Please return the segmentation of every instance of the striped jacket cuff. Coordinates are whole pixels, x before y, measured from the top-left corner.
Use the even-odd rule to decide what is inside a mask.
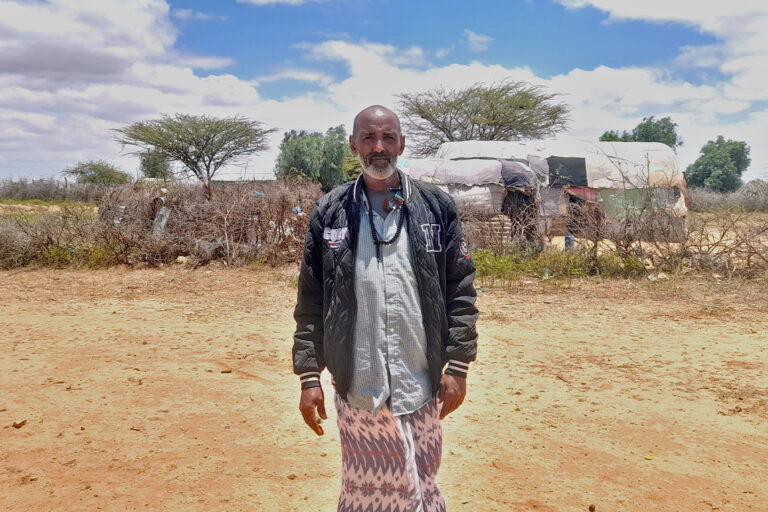
[[[468,373],[469,367],[469,363],[467,363],[455,360],[449,360],[445,373],[451,375],[466,378]]]
[[[301,389],[306,389],[314,387],[320,387],[321,385],[319,372],[308,372],[299,375],[301,385]]]

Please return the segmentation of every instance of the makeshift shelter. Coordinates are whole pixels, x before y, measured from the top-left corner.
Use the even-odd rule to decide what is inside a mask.
[[[540,229],[550,234],[561,235],[572,230],[573,204],[584,203],[595,206],[594,213],[619,222],[631,222],[649,211],[664,211],[669,219],[682,223],[687,213],[686,183],[673,150],[662,143],[628,142],[596,142],[576,140],[537,140],[524,142],[490,141],[451,142],[443,144],[433,159],[401,159],[398,166],[415,178],[437,184],[454,197],[457,202],[507,214],[514,221],[534,210]]]

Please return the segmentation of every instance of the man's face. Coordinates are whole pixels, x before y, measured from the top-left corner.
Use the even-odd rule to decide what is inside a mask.
[[[397,157],[403,153],[405,140],[401,134],[397,120],[393,114],[386,110],[377,108],[365,111],[358,117],[356,129],[350,137],[350,146],[352,153],[358,156],[362,165],[364,174],[378,180],[386,179],[396,172]]]

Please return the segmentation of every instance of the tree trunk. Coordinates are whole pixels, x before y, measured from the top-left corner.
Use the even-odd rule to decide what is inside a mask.
[[[203,189],[206,200],[210,201],[212,198],[212,187],[210,181],[207,181],[203,183]]]

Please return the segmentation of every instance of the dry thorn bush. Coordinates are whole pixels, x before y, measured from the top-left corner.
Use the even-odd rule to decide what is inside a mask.
[[[60,201],[71,201],[91,203],[97,203],[109,187],[92,184],[81,184],[66,180],[59,180],[51,178],[39,179],[22,179],[16,180],[0,180],[0,199],[15,200],[27,200],[34,199]]]
[[[304,237],[312,205],[322,192],[316,185],[296,180],[288,182],[243,183],[216,186],[210,201],[206,200],[200,187],[186,184],[170,184],[166,194],[161,194],[159,186],[140,183],[109,189],[101,200],[97,220],[65,207],[60,214],[42,214],[26,217],[0,217],[0,266],[7,268],[37,263],[48,266],[103,266],[113,264],[136,264],[159,265],[172,262],[184,255],[192,266],[221,260],[228,264],[242,264],[257,261],[275,265],[298,260],[303,249]],[[155,232],[153,221],[162,207],[168,208],[170,213],[163,232]]]
[[[157,190],[138,187],[116,189],[105,197],[100,208],[100,219],[96,236],[115,253],[121,263],[135,264],[141,262],[154,265],[172,262],[179,256],[185,256],[194,266],[218,260],[231,264],[241,264],[252,261],[260,261],[275,265],[297,260],[302,251],[309,213],[314,202],[321,194],[318,186],[301,181],[223,184],[215,187],[210,201],[206,200],[201,188],[182,185],[172,186],[162,200]],[[169,208],[170,214],[162,233],[154,234],[153,221],[162,207]],[[120,222],[116,226],[115,217],[121,204],[126,208]]]
[[[0,214],[0,266],[7,268],[36,264],[55,266],[159,265],[170,263],[184,255],[191,266],[217,261],[235,265],[256,261],[276,265],[300,260],[309,215],[314,201],[322,194],[317,185],[301,181],[242,183],[216,186],[209,202],[199,186],[172,182],[164,195],[157,184],[141,183],[104,190],[96,220],[87,210],[63,207],[57,213]],[[748,277],[768,275],[768,215],[724,210],[707,213],[690,213],[686,223],[651,201],[638,211],[627,211],[622,222],[608,217],[598,204],[577,202],[570,204],[567,229],[578,238],[574,250],[566,251],[553,247],[542,219],[527,214],[513,219],[497,212],[464,206],[459,207],[465,236],[476,257],[479,276],[519,276],[526,273],[549,275],[617,275],[628,276],[661,271],[677,273],[702,272]],[[152,223],[163,206],[171,211],[164,230],[156,234]]]

